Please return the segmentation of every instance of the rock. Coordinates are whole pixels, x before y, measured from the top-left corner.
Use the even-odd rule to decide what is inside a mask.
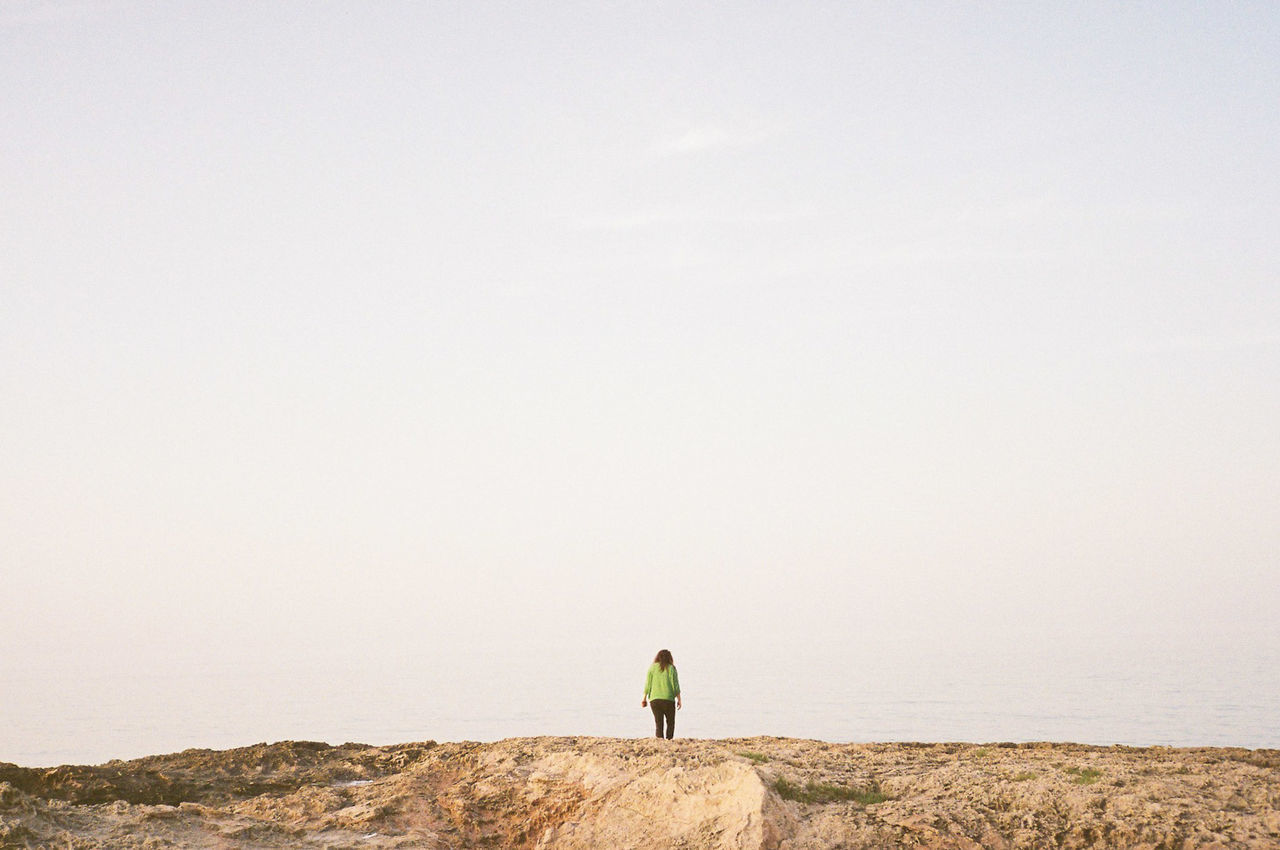
[[[488,743],[425,743],[378,747],[288,741],[223,751],[199,750],[103,765],[32,769],[0,764],[0,847],[276,847],[435,848],[497,847],[554,850],[585,848],[720,848],[782,850],[908,846],[931,848],[1178,847],[1274,848],[1280,845],[1280,756],[1269,750],[1086,747],[1068,744],[838,744],[777,738],[669,742],[588,738],[529,738]]]

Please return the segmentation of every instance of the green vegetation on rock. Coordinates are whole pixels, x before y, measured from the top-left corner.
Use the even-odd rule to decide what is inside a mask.
[[[811,781],[802,786],[791,782],[780,776],[773,784],[774,791],[783,799],[805,803],[826,803],[844,801],[851,801],[864,805],[870,805],[890,799],[882,791],[878,783],[873,781],[865,788],[854,787]]]
[[[1068,767],[1065,772],[1073,777],[1073,782],[1077,784],[1084,785],[1092,784],[1098,781],[1102,774],[1100,770],[1093,768]]]

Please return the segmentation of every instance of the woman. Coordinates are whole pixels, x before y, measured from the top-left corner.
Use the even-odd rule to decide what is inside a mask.
[[[679,679],[672,655],[668,649],[662,649],[657,654],[647,674],[642,707],[649,705],[654,716],[656,729],[655,734],[657,738],[664,738],[664,719],[666,724],[665,739],[673,739],[676,710],[682,707]]]

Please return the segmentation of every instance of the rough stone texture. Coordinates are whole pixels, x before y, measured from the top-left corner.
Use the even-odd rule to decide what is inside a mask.
[[[431,742],[380,747],[289,742],[223,751],[198,750],[102,765],[39,769],[0,764],[0,847],[7,848],[471,848],[871,848],[898,847],[953,848],[1280,848],[1280,752],[1272,750],[1091,747],[1068,744],[838,744],[779,738],[662,741],[583,738],[530,738],[484,744]],[[807,786],[835,802],[800,802],[778,791]],[[884,800],[851,793],[878,788]]]

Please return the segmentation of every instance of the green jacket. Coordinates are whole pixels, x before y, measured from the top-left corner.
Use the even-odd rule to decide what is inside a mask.
[[[651,700],[673,700],[680,695],[680,686],[676,666],[670,665],[664,672],[656,661],[650,667],[646,677],[645,698]]]

